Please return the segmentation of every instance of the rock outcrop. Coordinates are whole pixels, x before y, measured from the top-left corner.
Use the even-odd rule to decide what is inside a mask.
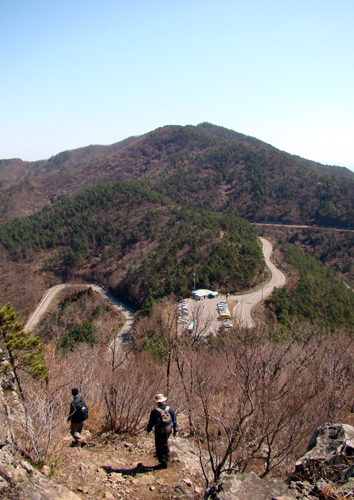
[[[354,495],[354,427],[344,424],[324,424],[316,430],[310,441],[307,451],[296,463],[294,472],[288,479],[289,486],[298,492],[298,498],[304,499],[311,498],[317,498],[321,495],[331,495],[334,499],[340,495],[350,498]]]
[[[64,486],[56,484],[37,471],[16,452],[10,424],[8,417],[10,409],[3,395],[3,387],[10,391],[16,396],[11,378],[11,374],[9,371],[6,376],[2,377],[0,391],[0,498],[4,498],[14,500],[79,500],[79,497]],[[2,352],[0,352],[0,362],[5,360],[1,360]]]
[[[316,430],[310,441],[307,451],[296,463],[295,470],[289,477],[286,483],[275,479],[260,479],[255,473],[245,474],[225,474],[220,477],[219,481],[208,490],[205,495],[205,500],[312,500],[319,498],[331,500],[354,499],[354,427],[344,424],[325,424]]]
[[[313,460],[329,460],[333,461],[336,457],[346,456],[350,456],[354,455],[354,427],[344,424],[324,424],[316,430],[309,443],[307,451],[299,460],[296,464],[296,467],[303,467],[304,463]]]
[[[295,500],[296,496],[283,481],[275,479],[261,479],[253,472],[245,474],[223,475],[217,483],[208,490],[205,496],[205,500]]]

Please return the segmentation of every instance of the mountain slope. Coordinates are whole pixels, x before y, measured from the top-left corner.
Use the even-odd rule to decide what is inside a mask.
[[[3,301],[12,301],[19,310],[28,312],[39,297],[34,292],[57,282],[74,281],[99,282],[118,291],[140,306],[167,295],[188,296],[191,292],[194,272],[196,272],[196,286],[207,287],[211,286],[228,291],[247,289],[261,280],[265,269],[262,253],[255,231],[248,222],[228,214],[222,215],[197,209],[181,208],[168,199],[135,183],[106,183],[90,189],[73,198],[69,198],[28,218],[18,219],[0,226],[1,261],[0,292]]]
[[[77,194],[87,188],[106,181],[140,181],[144,185],[163,194],[184,205],[207,208],[217,212],[229,212],[253,221],[270,221],[286,223],[331,225],[348,228],[348,223],[354,223],[354,180],[319,174],[302,165],[290,155],[269,147],[220,138],[201,127],[185,126],[168,126],[156,130],[139,138],[135,142],[112,154],[95,159],[90,162],[65,171],[28,177],[25,181],[1,193],[2,221],[31,213],[46,205],[52,205],[63,198]]]
[[[280,250],[286,263],[291,266],[292,275],[296,272],[299,276],[298,281],[295,285],[282,288],[275,289],[270,298],[265,301],[266,305],[272,312],[279,322],[289,327],[292,321],[315,322],[325,325],[333,331],[344,329],[352,333],[354,329],[354,293],[340,279],[339,273],[335,270],[325,266],[321,261],[315,259],[293,244],[283,242],[280,246]]]
[[[275,151],[281,151],[269,144],[253,137],[242,134],[229,129],[205,122],[198,125],[201,128],[216,136],[227,140],[231,140],[239,142],[244,142],[251,145],[261,147]],[[298,163],[320,174],[332,175],[354,179],[354,172],[345,167],[326,165],[320,163],[305,159],[297,155],[292,155],[283,151],[280,152],[287,155]]]
[[[16,158],[14,159],[0,160],[0,184],[8,186],[16,181],[24,180],[27,175],[33,174],[46,173],[67,170],[83,163],[87,163],[97,158],[111,154],[124,148],[139,139],[139,137],[129,137],[129,138],[111,145],[93,145],[59,153],[46,160],[41,160],[32,162],[26,161]]]

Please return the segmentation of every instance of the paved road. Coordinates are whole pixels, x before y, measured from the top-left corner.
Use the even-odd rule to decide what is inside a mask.
[[[272,246],[270,242],[264,238],[260,238],[262,244],[264,257],[268,268],[271,273],[271,278],[266,282],[262,286],[258,291],[240,295],[234,295],[230,297],[230,300],[239,300],[234,311],[234,320],[243,326],[248,326],[250,327],[255,326],[251,313],[252,308],[258,303],[271,294],[274,288],[281,288],[286,282],[286,278],[284,274],[269,260],[272,252]]]
[[[348,229],[347,229],[343,227],[331,227],[311,225],[302,225],[274,223],[267,223],[249,222],[253,225],[266,226],[280,227],[297,228],[308,228],[318,230],[330,230],[352,232],[354,231],[353,229],[350,229],[350,223],[348,223]]]
[[[251,313],[252,308],[259,302],[271,294],[274,288],[284,286],[286,279],[285,275],[270,261],[270,256],[272,252],[272,246],[269,241],[261,237],[262,247],[266,263],[271,274],[271,278],[264,283],[262,287],[255,291],[244,294],[233,295],[229,297],[229,301],[238,301],[233,313],[233,321],[243,326],[253,327],[254,324]],[[76,286],[85,287],[90,287],[110,301],[114,306],[126,316],[126,323],[119,335],[118,344],[117,349],[121,349],[125,342],[129,336],[129,331],[133,323],[133,319],[134,311],[122,303],[97,284],[62,284],[51,288],[45,293],[35,311],[29,319],[25,326],[25,331],[31,331],[38,322],[53,299],[58,292],[65,288]],[[197,323],[201,323],[201,319],[208,324],[208,332],[215,331],[216,333],[221,324],[218,320],[217,303],[224,298],[220,295],[218,298],[208,299],[198,302],[189,299],[189,321],[193,320]],[[182,328],[189,325],[181,325]]]
[[[242,326],[246,326],[251,327],[255,326],[251,313],[253,307],[258,303],[271,294],[274,288],[284,286],[286,279],[285,275],[269,260],[272,252],[272,246],[270,242],[264,238],[259,238],[262,244],[262,248],[266,264],[271,274],[271,278],[266,281],[258,290],[242,294],[232,295],[228,298],[230,304],[237,302],[237,304],[233,311],[233,320],[234,324],[238,323]],[[220,321],[218,320],[217,303],[226,298],[221,295],[218,298],[208,299],[201,301],[188,300],[189,306],[189,321],[194,320],[196,325],[199,322],[209,323],[208,331],[216,333],[220,326]]]
[[[115,351],[121,351],[129,336],[129,332],[133,323],[133,316],[135,311],[122,303],[103,288],[96,284],[88,284],[63,284],[55,286],[47,290],[38,305],[36,309],[25,325],[24,330],[30,332],[39,321],[51,302],[58,293],[65,288],[76,287],[88,288],[90,287],[95,291],[111,302],[116,309],[123,313],[126,318],[126,322],[123,328],[119,333],[117,337],[113,340],[112,345],[114,342]]]

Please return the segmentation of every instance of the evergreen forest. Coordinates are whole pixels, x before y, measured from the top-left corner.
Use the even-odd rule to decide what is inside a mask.
[[[230,214],[219,214],[195,208],[181,207],[167,198],[136,183],[117,183],[100,184],[72,198],[66,198],[51,208],[46,208],[36,214],[0,225],[0,244],[11,259],[18,262],[25,261],[28,249],[38,255],[46,253],[47,257],[46,263],[61,281],[83,273],[87,280],[98,280],[139,307],[151,305],[152,301],[172,294],[178,297],[188,296],[192,289],[194,272],[196,276],[196,286],[209,287],[234,291],[247,289],[262,280],[265,269],[261,248],[255,231],[248,222]],[[126,271],[116,283],[107,280],[109,269],[124,261]],[[102,271],[98,275],[94,272],[101,267]]]

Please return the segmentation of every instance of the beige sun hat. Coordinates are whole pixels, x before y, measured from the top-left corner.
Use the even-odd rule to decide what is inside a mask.
[[[167,398],[162,394],[157,394],[155,397],[156,404],[157,403],[162,403],[166,402]]]

